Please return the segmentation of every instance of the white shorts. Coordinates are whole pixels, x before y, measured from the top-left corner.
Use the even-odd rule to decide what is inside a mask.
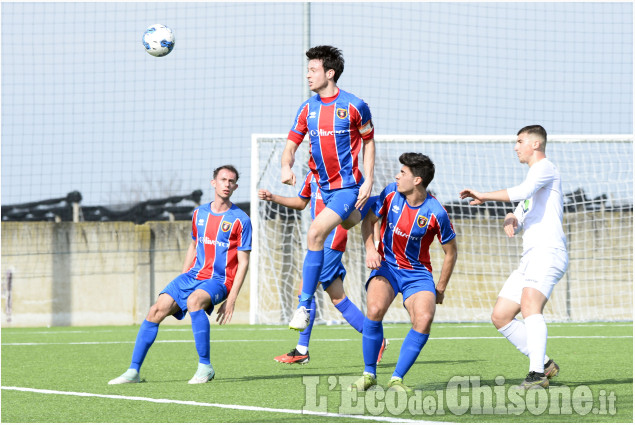
[[[568,266],[568,252],[557,249],[533,249],[521,258],[519,266],[509,277],[505,283],[498,296],[504,298],[511,300],[520,305],[523,288],[528,287],[534,288],[538,290],[549,299],[555,285],[563,276]]]

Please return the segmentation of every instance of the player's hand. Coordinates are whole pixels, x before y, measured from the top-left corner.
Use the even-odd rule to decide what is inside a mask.
[[[265,189],[259,189],[258,191],[258,195],[259,199],[266,201],[272,201],[273,199],[273,194],[269,191]]]
[[[287,184],[290,185],[295,186],[296,182],[296,177],[290,167],[282,167],[281,174],[281,180],[283,184]]]
[[[513,213],[509,213],[505,218],[504,220],[503,227],[506,234],[510,238],[515,236],[516,231],[518,227],[518,221],[516,217]]]
[[[356,204],[355,203],[355,208],[361,210],[370,197],[371,195],[373,183],[370,179],[366,179],[360,188]]]
[[[375,250],[372,252],[367,252],[366,259],[366,264],[369,269],[376,270],[381,266],[381,255]]]
[[[484,203],[482,199],[482,195],[481,193],[471,189],[464,189],[459,193],[460,197],[460,199],[470,198],[474,199],[468,203],[471,205],[480,205]]]
[[[227,299],[221,306],[218,310],[217,315],[216,322],[219,322],[220,325],[227,324],[231,321],[233,313],[235,301],[230,301],[232,300]]]
[[[442,292],[440,292],[437,288],[436,293],[436,304],[442,304],[444,299],[444,291]]]

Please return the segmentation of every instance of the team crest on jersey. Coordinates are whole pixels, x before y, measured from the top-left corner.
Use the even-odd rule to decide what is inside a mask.
[[[417,225],[421,228],[425,227],[428,221],[428,217],[424,216],[421,215],[417,217]]]
[[[223,221],[222,224],[221,228],[223,232],[226,232],[230,230],[232,224],[231,222]]]
[[[348,115],[348,113],[346,109],[342,108],[337,108],[336,112],[338,117],[341,119],[345,119]]]

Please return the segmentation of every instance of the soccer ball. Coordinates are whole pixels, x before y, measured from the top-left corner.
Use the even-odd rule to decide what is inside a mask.
[[[156,57],[161,57],[167,55],[174,49],[175,39],[173,31],[169,28],[160,24],[154,24],[147,28],[143,35],[142,40],[144,47],[149,54]]]

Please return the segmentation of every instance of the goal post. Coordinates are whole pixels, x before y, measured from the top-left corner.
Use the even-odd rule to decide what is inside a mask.
[[[549,135],[546,150],[547,156],[561,171],[564,199],[564,227],[570,258],[568,271],[557,285],[545,310],[546,319],[554,321],[603,321],[632,320],[633,271],[633,135]],[[401,153],[410,151],[428,154],[435,164],[436,172],[429,189],[448,211],[456,232],[459,251],[458,260],[447,290],[444,304],[437,309],[435,320],[449,322],[487,322],[498,293],[508,276],[517,266],[522,250],[522,237],[507,238],[502,231],[502,217],[514,208],[511,203],[489,203],[479,206],[470,206],[458,196],[459,190],[469,187],[484,191],[500,189],[521,183],[529,169],[519,162],[514,151],[515,136],[394,135],[376,137],[376,161],[373,194],[378,194],[394,177],[400,168],[398,158]],[[296,305],[310,216],[309,211],[299,212],[258,200],[257,190],[261,187],[281,196],[296,196],[299,188],[280,183],[280,159],[288,136],[257,134],[252,136],[251,216],[253,227],[253,248],[250,271],[250,323],[286,323]],[[365,312],[365,283],[368,276],[359,225],[349,231],[349,239],[343,260],[347,271],[344,286],[348,297]],[[319,289],[317,322],[339,323],[344,319]],[[298,149],[293,169],[299,182],[307,171],[308,145],[305,141]],[[386,316],[384,321],[404,322],[409,320],[399,295]],[[444,254],[438,242],[433,242],[431,249],[434,280],[438,279]]]

